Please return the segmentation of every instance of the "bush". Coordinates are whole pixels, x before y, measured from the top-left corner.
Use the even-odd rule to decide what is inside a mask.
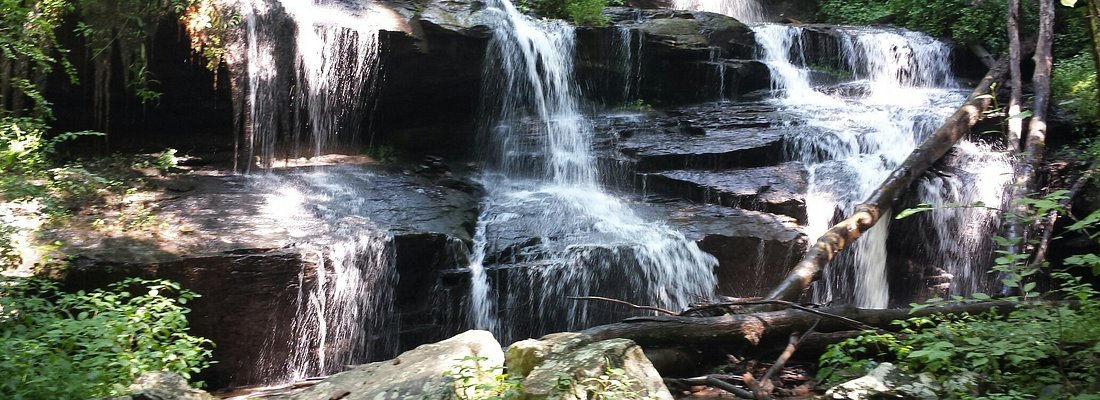
[[[975,2],[967,0],[822,0],[817,18],[824,22],[847,24],[864,25],[884,20],[889,16],[893,17],[892,22],[908,29],[921,31],[933,36],[948,38],[964,44],[981,44],[996,55],[1007,48],[1005,29],[1005,12],[1006,2],[1002,0],[992,0]],[[1027,30],[1036,25],[1035,13],[1028,11],[1035,6],[1032,2],[1024,1],[1022,7],[1021,14],[1021,28],[1025,37],[1029,35]]]
[[[1056,61],[1052,73],[1052,94],[1054,102],[1057,106],[1068,113],[1073,124],[1079,128],[1093,127],[1097,126],[1098,121],[1096,71],[1093,64],[1092,56],[1088,54],[1082,54],[1072,58]]]
[[[574,24],[583,25],[603,25],[609,22],[607,17],[602,14],[603,9],[611,5],[622,5],[622,0],[521,0],[520,5],[523,9],[532,10],[544,17],[571,20]]]
[[[208,340],[190,335],[185,317],[190,310],[183,305],[198,295],[180,288],[176,283],[160,280],[128,279],[91,292],[63,293],[54,283],[34,278],[22,279],[2,278],[0,282],[0,364],[0,399],[44,399],[113,397],[126,394],[130,383],[144,371],[170,371],[188,378],[210,365],[212,343]]]
[[[895,362],[901,370],[912,374],[929,373],[940,385],[940,396],[945,398],[1006,399],[1031,398],[1070,399],[1100,399],[1100,294],[1079,276],[1063,271],[1050,272],[1050,276],[1061,282],[1057,289],[1046,293],[1039,293],[1034,278],[1048,264],[1030,262],[1027,254],[998,250],[993,271],[1002,275],[1002,284],[1021,295],[1003,300],[1015,302],[1015,309],[1006,315],[1000,315],[994,311],[977,315],[939,315],[931,317],[917,317],[893,323],[901,327],[900,333],[870,332],[829,347],[820,360],[819,380],[835,381],[864,374],[881,361]],[[1065,212],[1060,205],[1068,193],[1060,189],[1041,198],[1017,200],[1028,208],[1022,216],[1005,216],[1020,219],[1022,223],[1035,223],[1052,211]],[[1093,253],[1066,258],[1064,264],[1081,269],[1086,266],[1091,271],[1082,271],[1081,275],[1100,274],[1100,258]],[[1100,210],[1066,227],[1070,231],[1090,231],[1100,223]],[[953,300],[959,302],[991,300],[989,295],[976,293],[971,300],[956,296]],[[942,303],[943,299],[935,298],[924,304],[913,304],[915,310]],[[1033,300],[1040,297],[1068,300],[1072,302],[1042,302]],[[1020,242],[994,237],[1000,247]],[[935,211],[926,207],[913,212]]]

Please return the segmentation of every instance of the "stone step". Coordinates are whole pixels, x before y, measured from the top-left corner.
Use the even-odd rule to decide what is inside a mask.
[[[642,174],[643,187],[646,194],[657,193],[669,196],[673,196],[703,203],[760,211],[788,216],[803,224],[807,221],[805,198],[807,182],[806,172],[800,163],[790,162],[774,166],[718,171],[678,170]]]

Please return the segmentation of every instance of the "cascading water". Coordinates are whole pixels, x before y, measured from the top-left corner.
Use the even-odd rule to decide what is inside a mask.
[[[263,169],[271,168],[276,158],[276,142],[283,140],[291,144],[284,154],[288,157],[308,157],[334,150],[337,144],[344,145],[353,144],[360,135],[363,121],[368,119],[369,106],[378,76],[379,30],[389,26],[373,2],[354,4],[335,0],[313,1],[252,0],[245,5],[245,21],[248,37],[249,126],[252,155]],[[293,37],[286,32],[285,20],[269,17],[276,12],[286,14],[293,23]],[[287,54],[292,54],[294,67],[290,72],[282,64]],[[287,39],[293,39],[293,48],[280,47]],[[307,151],[302,151],[298,146],[308,141]]]
[[[490,0],[487,5],[497,14],[483,75],[483,131],[491,153],[487,155],[494,171],[481,177],[489,192],[482,206],[471,267],[474,291],[471,318],[477,328],[493,328],[502,342],[556,330],[576,329],[616,317],[598,314],[585,303],[569,300],[570,296],[603,295],[643,304],[652,304],[681,309],[691,300],[711,297],[716,283],[713,271],[717,261],[681,235],[663,225],[645,220],[620,200],[599,187],[597,170],[591,150],[591,127],[579,109],[573,73],[574,28],[562,22],[535,21],[519,13],[508,0]]]
[[[896,29],[837,27],[830,33],[813,33],[830,37],[834,44],[830,50],[810,49],[807,27],[771,24],[753,24],[760,59],[770,69],[775,96],[768,100],[803,122],[789,137],[789,158],[801,162],[808,171],[806,235],[816,238],[831,226],[839,215],[848,215],[857,204],[865,199],[965,97],[951,75],[950,47],[923,34]],[[815,288],[815,301],[823,303],[835,301],[852,302],[861,307],[880,308],[888,306],[889,294],[886,276],[887,242],[891,213],[886,211],[879,223],[830,265]],[[683,0],[675,5],[689,9],[720,12],[752,23],[765,19],[754,11],[760,8],[745,0],[705,1]],[[989,204],[999,204],[1003,180],[989,178],[980,194],[943,193],[946,182],[923,181],[922,195],[933,201],[947,198],[957,202],[976,196]],[[980,265],[965,262],[974,246],[946,240],[939,242],[944,259],[937,260],[959,277],[974,276]],[[946,230],[989,223],[989,216],[981,212],[955,210],[937,228],[943,237],[956,237]],[[997,176],[1004,171],[999,162],[984,164]],[[840,77],[853,81],[839,86],[825,87]],[[971,278],[960,278],[960,286],[970,285]],[[820,71],[821,64],[831,67],[832,71]],[[961,148],[975,145],[964,142]],[[831,54],[814,54],[810,50]]]
[[[312,269],[301,271],[294,318],[288,333],[273,332],[261,355],[262,383],[287,382],[340,371],[349,366],[396,353],[398,323],[393,309],[396,278],[393,238],[360,214],[372,179],[366,172],[352,168],[326,167],[304,172],[256,176],[252,190],[267,197],[267,214],[279,221]],[[249,126],[253,156],[263,169],[270,169],[276,161],[276,140],[289,140],[280,144],[288,157],[319,156],[341,144],[353,144],[369,116],[368,106],[378,72],[378,31],[383,27],[373,2],[351,3],[340,1],[254,0],[247,5],[245,19],[248,37]],[[293,36],[287,29],[287,19],[293,22]],[[298,148],[308,141],[308,151]]]
[[[920,202],[939,208],[935,212],[923,213],[915,216],[921,224],[931,230],[935,246],[925,252],[930,258],[929,263],[942,269],[949,282],[942,294],[964,296],[979,292],[989,293],[1000,288],[999,282],[994,282],[995,276],[982,273],[990,258],[993,249],[989,232],[996,231],[1000,224],[1000,208],[1005,190],[1012,178],[1010,158],[1003,152],[992,150],[990,146],[964,141],[958,145],[949,170],[942,173],[929,175],[920,181],[917,195]]]
[[[750,23],[765,22],[765,13],[764,8],[760,3],[755,0],[673,0],[672,5],[674,9],[703,11],[721,14],[733,17],[743,22]]]
[[[299,273],[299,289],[288,343],[268,343],[265,347],[270,350],[290,348],[286,359],[270,359],[277,356],[266,351],[260,359],[269,382],[287,382],[341,371],[348,366],[396,353],[398,324],[393,304],[397,278],[393,238],[359,214],[365,204],[373,176],[351,166],[284,175],[270,174],[254,178],[254,190],[265,195],[266,204],[262,212],[277,221],[290,237],[303,242],[296,246],[313,268]]]

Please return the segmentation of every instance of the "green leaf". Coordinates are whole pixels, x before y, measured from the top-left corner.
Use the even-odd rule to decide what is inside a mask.
[[[1011,115],[1008,118],[1009,120],[1022,119],[1030,117],[1033,115],[1032,111],[1028,110],[1024,110],[1024,111]]]
[[[920,213],[934,210],[935,208],[930,205],[926,203],[919,203],[916,207],[904,209],[895,216],[895,220],[900,220],[911,216]]]

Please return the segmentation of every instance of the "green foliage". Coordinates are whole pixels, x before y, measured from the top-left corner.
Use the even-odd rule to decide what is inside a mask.
[[[185,2],[176,2],[177,11],[188,34],[192,51],[203,56],[207,60],[206,67],[212,71],[216,70],[223,61],[226,53],[225,44],[225,36],[230,29],[238,25],[241,21],[241,15],[235,12],[227,13],[218,7],[217,1],[211,0],[189,0]]]
[[[1020,295],[1004,299],[1015,303],[1015,309],[1006,315],[1000,315],[994,310],[976,315],[935,315],[931,317],[916,317],[893,322],[901,328],[899,333],[870,332],[830,347],[820,359],[819,379],[834,382],[864,374],[880,362],[894,362],[905,372],[916,374],[927,373],[939,383],[941,396],[945,398],[980,399],[1056,398],[1095,399],[1100,391],[1100,293],[1080,277],[1061,271],[1050,272],[1050,276],[1060,282],[1056,290],[1041,294],[1033,277],[1048,266],[1030,262],[1028,254],[999,249],[993,270],[1002,277],[1002,283]],[[1059,190],[1040,198],[1018,200],[1028,211],[1022,215],[1006,215],[1024,224],[1035,223],[1054,211],[1065,212],[1059,204],[1066,199],[1067,191]],[[1067,258],[1066,264],[1072,266],[1088,266],[1100,274],[1100,255],[1086,254]],[[1100,211],[1067,227],[1072,231],[1089,231],[1100,223]],[[992,300],[988,294],[977,293],[971,298],[953,297],[952,302],[975,302]],[[922,304],[913,304],[913,311],[945,304],[945,299],[933,298]],[[1003,248],[1020,248],[1018,240],[994,237],[996,244]],[[1075,300],[1077,304],[1033,301],[1040,297]],[[913,213],[933,210],[931,206],[923,205]]]
[[[521,0],[519,6],[523,9],[533,11],[541,16],[549,18],[567,19],[578,25],[604,25],[608,23],[608,18],[602,14],[603,9],[612,5],[621,5],[623,0]]]
[[[825,0],[820,3],[818,18],[824,22],[864,25],[886,20],[892,17],[892,23],[910,29],[925,32],[934,36],[949,38],[959,42],[969,44],[974,43],[983,45],[992,52],[998,53],[1006,48],[1005,21],[1006,2],[1002,0],[974,1],[964,0]],[[1031,12],[1021,12],[1021,17],[1034,19]],[[1021,22],[1021,27],[1030,27],[1032,20],[1026,20]]]
[[[478,356],[466,356],[443,375],[453,378],[455,385],[455,398],[462,400],[495,400],[518,399],[523,397],[522,378],[508,375],[501,366],[486,367],[482,364],[488,359]],[[608,367],[598,376],[576,381],[569,373],[563,372],[558,374],[555,384],[555,391],[568,392],[574,395],[593,400],[616,400],[649,399],[637,390],[638,382],[630,378],[622,368]]]
[[[836,0],[824,0],[819,2],[819,10],[817,15],[817,19],[827,22],[857,25],[870,25],[882,20],[892,14],[891,10],[886,1],[858,1]]]
[[[1051,93],[1055,104],[1061,109],[1068,113],[1073,124],[1079,130],[1090,130],[1100,125],[1100,114],[1098,114],[1097,105],[1098,99],[1097,94],[1096,71],[1093,62],[1092,55],[1085,53],[1066,59],[1060,59],[1055,62],[1052,73],[1051,82]]]
[[[462,400],[498,400],[519,398],[522,393],[522,378],[509,377],[502,366],[495,366],[488,368],[482,365],[488,358],[476,356],[466,356],[450,368],[445,374],[453,379],[455,383],[455,398]]]
[[[638,382],[626,375],[625,370],[618,368],[609,368],[603,373],[596,377],[584,379],[581,383],[588,395],[587,399],[598,400],[627,400],[648,398],[644,396],[635,389]]]
[[[189,334],[185,316],[190,310],[183,305],[199,295],[180,288],[178,284],[168,281],[131,278],[91,292],[64,293],[52,282],[32,278],[11,279],[0,279],[0,395],[4,399],[35,399],[92,398],[124,395],[134,378],[146,371],[171,371],[188,378],[210,365],[212,342]]]

